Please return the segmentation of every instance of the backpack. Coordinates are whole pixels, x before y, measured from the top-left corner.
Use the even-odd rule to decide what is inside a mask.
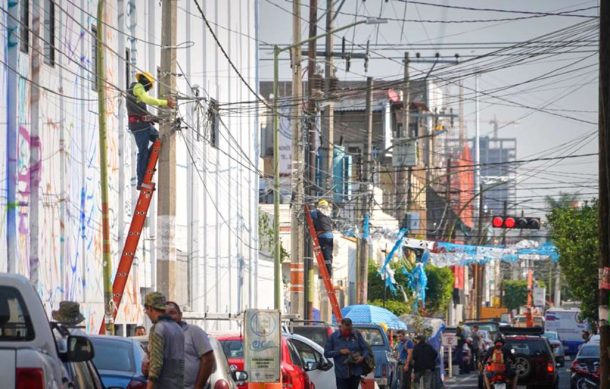
[[[494,349],[494,350],[490,359],[490,363],[488,369],[488,371],[495,373],[504,373],[506,370],[506,365],[504,359],[504,352],[500,349]]]
[[[367,375],[375,370],[376,365],[374,355],[371,347],[364,339],[361,333],[357,331],[357,336],[365,342],[368,352],[369,356],[365,358],[362,364],[362,367],[363,375]]]

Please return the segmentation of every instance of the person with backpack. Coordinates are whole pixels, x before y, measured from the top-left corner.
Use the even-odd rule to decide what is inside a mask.
[[[494,347],[489,349],[486,354],[485,358],[483,362],[485,372],[484,376],[485,388],[490,389],[490,381],[496,374],[501,374],[507,378],[507,379],[512,381],[511,388],[516,389],[517,385],[517,381],[516,376],[512,368],[512,363],[514,363],[515,359],[509,347],[507,347],[503,338],[499,336],[494,343]]]
[[[342,318],[340,328],[331,335],[326,344],[324,354],[328,358],[333,358],[334,364],[337,389],[358,389],[361,380],[361,376],[368,374],[374,367],[374,362],[372,353],[369,346],[364,339],[361,333],[353,330],[351,318]]]
[[[423,335],[416,336],[416,343],[412,353],[413,357],[414,380],[416,389],[432,389],[434,374],[436,366],[436,362],[438,355],[437,351],[426,341],[426,337]]]

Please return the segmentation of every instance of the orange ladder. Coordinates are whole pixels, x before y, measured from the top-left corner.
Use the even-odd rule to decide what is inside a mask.
[[[113,305],[113,322],[116,318],[117,314],[124,292],[127,281],[138,245],[155,188],[155,184],[152,181],[161,148],[161,141],[157,139],[152,146],[140,193],[132,218],[129,231],[116,272],[113,283],[112,291]],[[99,332],[101,334],[105,334],[105,322],[103,319]]]
[[[335,319],[337,323],[342,319],[342,315],[331,279],[325,263],[323,254],[321,250],[316,232],[308,205],[304,204],[305,217],[313,245],[314,256],[317,260],[319,268],[319,272],[322,278]]]

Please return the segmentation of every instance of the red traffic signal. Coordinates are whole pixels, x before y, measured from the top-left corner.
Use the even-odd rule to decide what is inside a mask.
[[[540,229],[540,218],[534,217],[524,217],[502,216],[492,216],[492,227],[495,228],[518,229]]]

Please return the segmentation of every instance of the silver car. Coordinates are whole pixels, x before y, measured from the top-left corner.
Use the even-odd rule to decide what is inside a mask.
[[[543,335],[549,342],[553,350],[556,363],[561,367],[565,367],[565,350],[563,345],[561,339],[556,331],[545,331]]]

